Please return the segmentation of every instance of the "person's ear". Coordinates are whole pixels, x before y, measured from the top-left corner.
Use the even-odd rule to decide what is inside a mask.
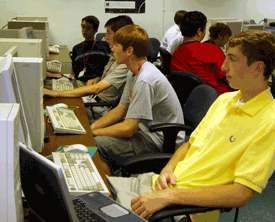
[[[218,36],[218,40],[222,41],[224,38],[220,33]]]
[[[255,63],[255,74],[256,76],[260,74],[263,74],[265,69],[265,65],[263,61],[258,61],[256,62]]]
[[[129,46],[126,50],[128,56],[132,56],[133,54],[134,49],[133,48],[132,46]]]

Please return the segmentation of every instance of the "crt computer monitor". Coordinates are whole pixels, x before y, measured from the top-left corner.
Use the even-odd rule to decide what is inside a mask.
[[[243,31],[254,30],[259,30],[264,31],[265,30],[265,26],[263,25],[254,24],[250,24],[248,25],[244,25],[243,27]]]
[[[232,32],[232,36],[234,36],[239,33],[242,32],[243,28],[243,20],[234,20],[232,21],[225,21],[222,23],[226,23],[224,24],[228,25]]]
[[[33,28],[31,27],[26,27],[19,29],[19,38],[28,39],[34,39],[33,30]]]
[[[38,152],[42,152],[44,145],[44,124],[43,101],[43,90],[44,86],[43,81],[43,70],[42,72],[43,64],[41,58],[31,58],[17,57],[17,46],[13,46],[3,55],[6,56],[9,54],[11,54],[13,58],[13,62],[15,69],[16,77],[18,81],[18,87],[20,92],[23,105],[24,105],[27,124],[29,127],[31,144],[33,149]]]
[[[29,147],[32,147],[29,132],[29,128],[26,119],[25,111],[20,92],[18,85],[18,81],[15,72],[14,65],[12,60],[12,56],[10,54],[6,56],[8,57],[0,57],[0,103],[19,103],[20,105],[20,114],[19,135],[19,141],[25,144]]]
[[[20,169],[18,140],[19,130],[18,132],[19,122],[20,104],[0,103],[0,137],[1,145],[0,160],[1,164],[0,171],[0,179],[1,177],[0,186],[0,213],[1,217],[0,221],[17,222],[23,222],[24,220],[22,200],[22,193],[20,179]]]
[[[22,57],[39,58],[43,58],[43,77],[45,80],[46,76],[46,55],[45,48],[41,47],[43,46],[43,40],[41,39],[26,39],[16,38],[18,39],[12,38],[0,38],[0,56],[2,56],[13,46],[18,46],[18,57]]]
[[[42,152],[44,145],[44,121],[43,98],[43,90],[44,86],[43,81],[43,73],[42,69],[43,67],[43,63],[41,58],[34,58],[14,57],[13,60],[14,66],[16,71],[16,75],[18,80],[18,86],[21,94],[22,102],[24,106],[25,110],[26,120],[29,127],[30,137],[33,149],[38,152]]]
[[[203,38],[202,42],[209,40],[210,38],[209,28],[214,24],[222,21],[226,21],[237,20],[237,18],[210,18],[208,19],[207,20],[206,29],[206,33],[204,39]]]

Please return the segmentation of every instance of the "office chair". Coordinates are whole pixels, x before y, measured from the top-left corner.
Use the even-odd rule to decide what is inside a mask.
[[[154,38],[149,38],[149,48],[147,56],[147,60],[151,62],[152,63],[156,61],[157,61],[157,57],[159,50],[160,43],[158,39]]]
[[[84,103],[85,107],[90,107],[90,109],[92,112],[94,118],[95,118],[92,107],[95,106],[106,106],[110,108],[110,110],[114,108],[118,105],[122,95],[123,90],[119,95],[114,101],[110,102],[96,102],[88,103]]]
[[[167,163],[175,151],[176,139],[177,135],[179,131],[185,131],[186,135],[190,135],[200,122],[203,118],[207,112],[209,108],[219,95],[213,88],[207,85],[202,85],[195,88],[190,95],[187,100],[186,104],[182,107],[183,111],[185,124],[173,123],[163,123],[149,126],[149,131],[152,132],[162,131],[164,136],[163,149],[163,153],[158,153],[136,156],[126,161],[122,166],[122,171],[121,169],[122,176],[128,176],[132,173],[133,174],[143,173],[148,171],[159,172]]]
[[[177,94],[182,106],[186,103],[188,97],[193,90],[194,89],[198,86],[201,85],[210,85],[200,77],[197,75],[190,72],[183,71],[179,70],[173,70],[171,74],[168,78],[169,81],[173,87],[176,93]]]
[[[102,40],[106,35],[106,33],[97,33],[96,36],[96,41],[102,41]]]
[[[275,98],[275,78],[273,74],[272,75],[271,77],[272,79],[271,92],[274,98]]]
[[[159,50],[162,62],[161,69],[161,70],[164,74],[165,76],[169,76],[171,73],[170,64],[171,66],[171,58],[172,56],[170,52],[169,52],[165,49],[161,47],[159,47]]]
[[[185,124],[161,124],[156,125],[149,128],[150,132],[161,131],[164,129],[164,141],[168,140],[169,147],[166,150],[170,147],[170,151],[175,150],[175,140],[177,133],[181,130],[186,130],[190,133],[196,128],[205,115],[209,108],[219,95],[213,88],[207,85],[200,85],[193,90],[189,96],[183,109]],[[147,172],[151,172],[160,173],[163,168],[172,157],[172,153],[157,153],[153,154],[150,154],[138,156],[132,158],[126,161],[123,165],[121,170],[122,176],[127,176],[127,177],[131,174],[137,174]],[[170,218],[174,222],[174,216],[182,215],[186,215],[189,222],[191,222],[190,214],[202,213],[219,209],[223,212],[228,212],[232,210],[232,208],[219,208],[205,207],[191,206],[177,205],[167,207],[155,213],[150,217],[149,221],[159,221],[166,218]],[[238,208],[236,208],[235,222],[237,220],[238,212]],[[173,130],[173,125],[177,128]],[[171,149],[172,144],[174,144],[173,149]]]

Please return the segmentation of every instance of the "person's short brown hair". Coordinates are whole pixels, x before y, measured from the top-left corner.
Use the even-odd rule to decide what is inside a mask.
[[[112,31],[115,33],[116,31],[122,27],[123,27],[130,24],[134,24],[132,20],[129,16],[123,15],[119,16],[118,16],[110,19],[106,22],[105,27],[110,26]]]
[[[100,23],[99,20],[94,16],[91,15],[87,16],[83,18],[82,17],[82,22],[85,21],[92,24],[93,28],[94,31],[98,30],[99,24]]]
[[[180,10],[176,12],[174,18],[174,22],[178,25],[179,25],[182,19],[187,12],[188,11],[182,10]]]
[[[275,36],[271,33],[264,31],[253,30],[249,31],[242,32],[230,38],[228,43],[228,47],[234,47],[238,46],[242,53],[247,59],[248,66],[258,61],[262,61],[265,65],[264,74],[266,81],[270,77],[275,67]]]
[[[115,32],[114,39],[114,43],[117,43],[122,45],[124,52],[130,45],[133,49],[133,53],[137,58],[146,57],[148,53],[149,45],[149,38],[146,31],[142,28],[137,25],[128,25],[121,28]]]
[[[209,29],[210,37],[210,39],[214,40],[218,38],[220,35],[223,39],[226,36],[231,37],[232,33],[232,32],[229,26],[224,23],[217,23],[213,24]]]
[[[199,29],[199,27],[202,32],[204,31],[206,27],[207,19],[205,15],[201,12],[197,11],[191,11],[186,13],[181,21],[180,28],[180,30],[182,34],[182,36],[187,37],[192,37],[196,36],[197,33]]]

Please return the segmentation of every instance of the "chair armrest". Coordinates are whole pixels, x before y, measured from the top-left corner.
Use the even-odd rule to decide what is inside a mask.
[[[84,103],[85,107],[96,106],[110,106],[108,107],[112,106],[112,104],[107,102],[95,102],[93,103]]]
[[[221,208],[202,207],[194,206],[177,205],[173,205],[165,208],[155,213],[150,217],[149,221],[151,222],[155,221],[159,221],[165,218],[168,218],[173,216],[184,215],[188,215],[192,214],[208,212],[209,211],[213,211]]]
[[[174,130],[179,132],[180,131],[189,131],[187,132],[191,131],[192,132],[194,130],[193,127],[192,127],[188,125],[176,123],[159,123],[161,124],[157,124],[149,126],[149,131],[152,132],[163,131],[167,131]]]
[[[163,133],[164,138],[163,143],[163,153],[174,153],[175,151],[176,139],[179,132],[180,131],[185,131],[186,133],[186,134],[190,135],[193,130],[194,130],[193,127],[184,124],[174,123],[159,123],[161,124],[157,124],[149,126],[149,131],[152,132],[162,131]]]
[[[124,162],[121,167],[122,176],[128,176],[131,174],[137,174],[141,173],[150,172],[160,173],[160,172],[171,158],[173,154],[165,153],[156,153],[152,154],[146,154],[132,157]]]

